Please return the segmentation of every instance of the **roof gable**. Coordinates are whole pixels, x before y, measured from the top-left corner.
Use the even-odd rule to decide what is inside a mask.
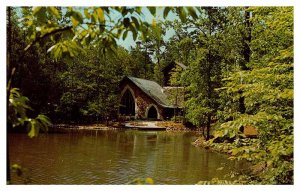
[[[181,67],[182,69],[186,70],[187,68],[187,66],[181,63],[176,61],[173,61],[168,64],[163,68],[160,70],[163,72],[167,70],[171,70],[172,69],[177,65]]]
[[[127,78],[131,81],[140,89],[156,102],[160,105],[164,107],[174,107],[173,105],[169,103],[167,96],[164,92],[163,94],[163,89],[160,85],[153,81],[143,79],[139,78],[131,77],[124,77]]]

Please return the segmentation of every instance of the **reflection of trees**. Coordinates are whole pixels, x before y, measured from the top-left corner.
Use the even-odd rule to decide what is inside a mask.
[[[40,170],[34,172],[33,176],[37,176],[37,172],[45,175],[49,175],[49,181],[59,181],[52,178],[72,177],[74,178],[66,181],[76,181],[79,183],[92,181],[92,177],[98,176],[97,183],[113,183],[125,183],[131,181],[136,178],[152,177],[157,184],[180,184],[181,182],[187,184],[194,184],[201,180],[209,180],[214,177],[224,178],[223,176],[229,168],[233,168],[235,164],[227,160],[226,156],[209,152],[203,149],[195,147],[191,145],[193,134],[186,133],[164,132],[148,132],[127,130],[125,131],[86,131],[82,133],[74,132],[68,134],[41,136],[36,139],[32,139],[35,143],[33,147],[31,143],[25,143],[24,147],[19,144],[18,151],[31,153],[25,148],[31,148],[36,151],[45,151],[39,154],[42,163],[28,158],[26,163]],[[221,171],[215,170],[221,166],[225,168]],[[22,153],[17,156],[24,158]],[[29,155],[34,158],[34,152]]]

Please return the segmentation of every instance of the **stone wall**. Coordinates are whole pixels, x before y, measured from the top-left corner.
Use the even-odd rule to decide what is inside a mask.
[[[134,93],[135,107],[135,118],[138,119],[142,119],[147,118],[146,113],[147,115],[147,110],[153,105],[158,111],[158,117],[159,119],[163,119],[163,108],[159,105],[152,99],[146,94],[137,87],[134,83],[129,80],[125,80],[121,85],[120,83],[120,88],[121,92],[124,92],[124,89],[129,87],[133,92]],[[121,101],[121,96],[123,95],[120,95],[120,99]]]

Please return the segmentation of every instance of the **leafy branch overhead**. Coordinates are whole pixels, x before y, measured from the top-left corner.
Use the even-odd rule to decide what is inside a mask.
[[[76,55],[81,51],[79,48],[91,44],[102,44],[102,53],[109,52],[114,52],[117,46],[116,40],[121,38],[126,39],[129,33],[132,33],[133,39],[137,40],[138,36],[146,38],[151,27],[155,27],[156,22],[150,24],[143,19],[144,17],[141,7],[132,8],[128,7],[88,7],[80,8],[66,7],[62,8],[50,7],[35,7],[28,11],[27,8],[23,8],[24,20],[23,18],[22,24],[28,33],[28,45],[25,49],[25,52],[36,43],[46,38],[51,38],[53,45],[49,50],[54,58],[58,59],[64,56],[68,56],[72,57]],[[191,7],[186,8],[178,7],[165,7],[163,13],[164,18],[167,18],[169,12],[173,10],[179,13],[180,18],[184,20],[189,13],[194,18],[198,17],[196,13],[197,10]],[[146,7],[154,17],[158,8],[154,7]],[[113,19],[112,15],[120,15]]]

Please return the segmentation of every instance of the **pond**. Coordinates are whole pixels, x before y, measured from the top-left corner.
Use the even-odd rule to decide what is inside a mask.
[[[228,156],[222,154],[216,153],[200,148],[195,147],[190,143],[195,141],[198,135],[194,132],[141,131],[135,130],[94,130],[90,131],[72,131],[62,134],[41,134],[36,138],[31,139],[24,134],[9,134],[9,151],[11,164],[18,163],[25,169],[21,178],[17,177],[15,173],[12,176],[12,184],[121,184],[125,184],[137,178],[144,179],[148,177],[152,178],[155,184],[195,184],[201,180],[210,180],[215,177],[223,179],[224,175],[232,171],[235,172],[243,168],[244,164],[228,160]]]

